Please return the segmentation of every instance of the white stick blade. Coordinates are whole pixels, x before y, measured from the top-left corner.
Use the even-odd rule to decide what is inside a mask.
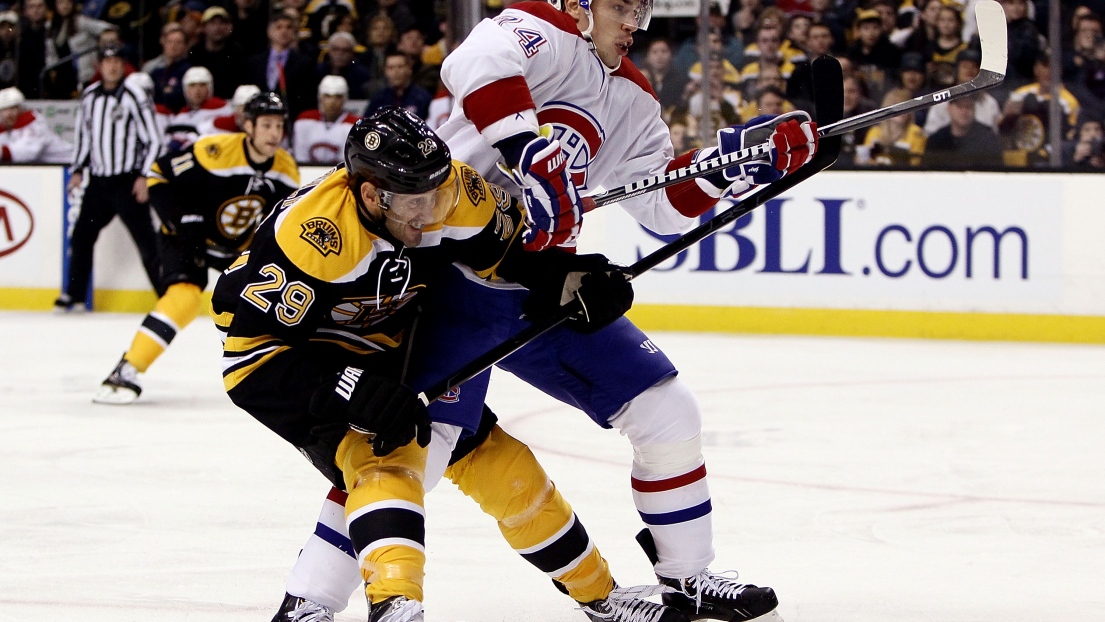
[[[1007,38],[1008,38],[1006,17],[1000,4],[993,0],[986,0],[977,4],[975,8],[976,18],[982,49],[981,69],[990,71],[1004,76],[1006,74],[1008,50]]]

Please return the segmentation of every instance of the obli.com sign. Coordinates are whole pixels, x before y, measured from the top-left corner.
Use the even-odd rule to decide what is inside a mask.
[[[8,192],[0,190],[0,258],[13,253],[28,243],[34,231],[34,217],[29,207],[18,197]]]
[[[677,305],[1049,314],[1105,314],[1105,252],[1095,240],[1100,210],[1085,186],[1097,183],[1096,197],[1105,191],[1105,181],[1085,176],[980,174],[860,173],[822,173],[634,281],[638,303]],[[601,250],[622,263],[632,263],[674,237],[650,233],[621,212],[601,210],[584,218],[584,250]]]

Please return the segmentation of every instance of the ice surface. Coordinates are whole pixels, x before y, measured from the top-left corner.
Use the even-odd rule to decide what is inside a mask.
[[[745,580],[775,587],[787,622],[1105,621],[1105,348],[1096,346],[657,334],[651,337],[672,357],[701,400],[716,533],[714,570],[739,569]],[[0,621],[269,621],[281,598],[287,570],[311,529],[328,486],[297,453],[230,403],[221,390],[216,333],[203,317],[184,332],[144,378],[145,394],[131,407],[94,405],[89,400],[131,339],[140,315],[1,313],[0,326]],[[629,494],[628,442],[504,374],[495,379],[490,401],[508,431],[529,444],[580,515],[622,585],[651,582],[649,567],[632,538],[640,526]],[[583,622],[585,616],[503,543],[493,522],[446,482],[428,497],[427,618],[433,622],[520,620]],[[356,594],[339,621],[364,620],[364,599]]]

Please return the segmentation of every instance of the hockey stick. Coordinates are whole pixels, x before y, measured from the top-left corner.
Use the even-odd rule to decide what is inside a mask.
[[[1005,78],[1007,59],[1007,32],[1005,16],[1000,4],[992,0],[986,0],[976,5],[976,15],[982,50],[981,71],[973,80],[946,89],[825,125],[819,123],[818,134],[821,139],[840,136],[856,130],[874,125],[887,119],[973,94],[1000,84]],[[717,170],[764,158],[770,151],[770,141],[648,178],[588,198],[596,207],[620,201],[709,174]]]
[[[632,280],[688,248],[833,164],[838,157],[841,139],[831,136],[820,141],[820,146],[812,160],[793,173],[776,182],[762,187],[716,216],[636,262],[626,270],[628,280]],[[580,300],[576,299],[558,308],[553,315],[543,321],[532,324],[501,344],[491,349],[445,379],[419,393],[418,398],[426,405],[436,400],[453,388],[476,376],[545,333],[559,325],[581,310]],[[814,61],[812,68],[817,119],[827,121],[838,121],[843,115],[843,80],[840,65],[834,57],[823,57]]]

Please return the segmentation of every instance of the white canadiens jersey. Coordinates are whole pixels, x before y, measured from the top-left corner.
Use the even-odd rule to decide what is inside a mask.
[[[301,113],[294,124],[294,155],[297,162],[305,164],[336,164],[342,161],[346,138],[352,126],[359,118],[346,112],[334,122],[324,121],[319,110],[312,110]]]
[[[67,163],[73,158],[73,146],[62,139],[51,131],[45,121],[39,119],[33,111],[26,110],[20,113],[11,129],[0,132],[0,162],[27,163]]]
[[[161,105],[157,107],[159,125],[164,122],[165,141],[168,151],[181,151],[187,148],[201,136],[212,132],[214,122],[218,117],[233,113],[233,109],[225,100],[215,97],[211,97],[203,103],[201,107],[194,109],[186,106],[177,113],[173,114]]]
[[[579,32],[571,17],[543,2],[523,2],[503,11],[500,16],[480,22],[463,44],[445,59],[441,77],[456,100],[451,118],[437,131],[450,147],[453,157],[469,164],[489,180],[515,193],[518,189],[495,166],[501,155],[491,144],[527,128],[536,131],[536,124],[551,124],[568,160],[570,175],[581,192],[615,188],[692,163],[690,153],[676,159],[668,130],[662,119],[660,106],[646,79],[626,57],[614,72],[605,67]],[[624,209],[643,225],[658,233],[676,233],[690,228],[695,217],[717,201],[692,182],[644,194],[620,203]],[[525,112],[528,108],[537,110],[536,122]]]

